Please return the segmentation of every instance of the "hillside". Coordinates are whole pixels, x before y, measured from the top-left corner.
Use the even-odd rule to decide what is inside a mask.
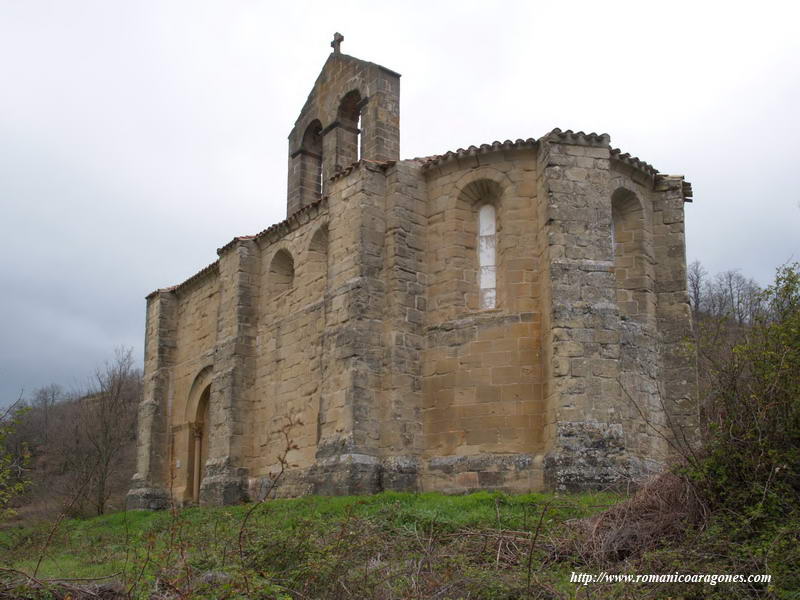
[[[466,496],[385,493],[369,497],[307,498],[271,501],[256,507],[241,530],[249,505],[221,508],[195,508],[171,512],[121,512],[90,519],[64,521],[49,542],[51,525],[6,529],[1,536],[0,560],[44,584],[59,577],[66,586],[49,582],[55,597],[77,596],[74,588],[120,592],[101,597],[166,598],[542,598],[572,597],[577,585],[569,583],[571,567],[558,557],[567,521],[600,512],[621,498],[615,494],[597,493],[564,497],[542,494],[512,496],[483,492]],[[3,572],[7,595],[15,583],[25,583],[29,589],[39,585],[12,571]],[[102,578],[92,582],[78,578]]]

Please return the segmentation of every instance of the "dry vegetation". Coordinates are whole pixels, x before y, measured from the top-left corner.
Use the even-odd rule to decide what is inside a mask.
[[[18,559],[3,580],[8,591],[15,585],[49,590],[59,598],[90,582],[64,581],[65,576],[90,578],[108,574],[112,577],[90,583],[107,585],[106,595],[116,598],[316,598],[320,599],[481,598],[567,598],[571,586],[563,577],[566,564],[557,554],[564,521],[581,519],[617,502],[618,495],[599,493],[563,498],[542,494],[510,497],[484,492],[467,496],[386,493],[368,497],[309,498],[267,501],[252,513],[239,542],[247,506],[144,513],[119,513],[89,520],[69,520],[49,542],[47,528],[9,532],[4,543],[14,548]],[[36,572],[36,582],[27,576]],[[91,560],[102,551],[102,559]],[[38,563],[44,548],[45,559]]]
[[[135,467],[135,433],[136,413],[142,385],[141,372],[135,368],[130,350],[117,349],[113,359],[97,370],[94,376],[83,389],[69,393],[54,384],[35,391],[30,399],[17,403],[14,408],[16,425],[5,441],[6,453],[15,457],[19,464],[25,463],[25,469],[17,472],[31,483],[24,494],[14,501],[18,518],[28,521],[55,518],[68,505],[68,516],[90,516],[124,508],[125,495]]]

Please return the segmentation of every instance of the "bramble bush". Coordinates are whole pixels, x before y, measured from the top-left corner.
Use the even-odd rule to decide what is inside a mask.
[[[15,514],[12,505],[13,501],[24,493],[28,487],[29,483],[25,476],[25,467],[29,459],[29,454],[24,446],[19,449],[9,448],[7,441],[11,438],[20,419],[25,411],[16,405],[11,405],[0,417],[0,522]]]
[[[702,458],[690,472],[707,506],[711,518],[697,548],[707,557],[724,556],[718,563],[727,563],[728,572],[771,573],[774,583],[766,590],[753,588],[752,595],[768,594],[781,598],[797,598],[796,592],[800,587],[800,575],[797,568],[800,563],[800,263],[779,268],[774,284],[763,292],[759,310],[741,342],[733,346],[727,357],[711,372],[713,395],[707,399],[708,433]]]
[[[734,346],[729,358],[714,374],[716,391],[708,407],[710,423],[705,459],[700,462],[696,475],[703,484],[712,508],[716,506],[739,512],[752,521],[797,511],[800,494],[800,264],[780,268],[774,285],[764,291],[762,308],[741,344]]]

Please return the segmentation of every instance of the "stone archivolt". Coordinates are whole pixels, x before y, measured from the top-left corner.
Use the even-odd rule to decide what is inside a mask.
[[[222,504],[257,498],[268,489],[286,445],[281,430],[288,425],[293,444],[279,495],[372,493],[382,490],[438,490],[455,493],[481,489],[515,491],[601,488],[639,480],[663,466],[674,444],[694,440],[696,421],[694,361],[682,344],[692,330],[685,277],[684,202],[691,200],[691,187],[679,176],[662,175],[646,163],[610,147],[609,135],[555,130],[540,138],[485,144],[429,157],[399,160],[399,74],[340,53],[340,35],[289,136],[288,219],[252,236],[236,237],[218,250],[219,259],[182,283],[147,296],[144,398],[140,407],[137,470],[128,499],[131,508],[161,508],[173,498],[180,503]],[[491,268],[492,303],[481,302],[480,267]],[[493,232],[479,231],[479,211],[489,203],[491,208]],[[479,238],[493,247],[485,265],[479,259]]]

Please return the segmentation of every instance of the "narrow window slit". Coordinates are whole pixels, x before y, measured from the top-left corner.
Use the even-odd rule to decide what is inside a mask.
[[[480,207],[478,219],[479,223],[478,233],[479,293],[479,303],[480,309],[491,309],[496,308],[496,215],[494,206],[489,203]]]

